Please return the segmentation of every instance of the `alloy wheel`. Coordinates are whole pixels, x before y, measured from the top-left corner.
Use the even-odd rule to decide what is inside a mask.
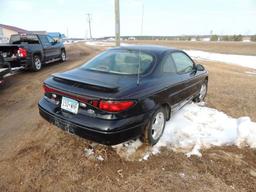
[[[157,140],[161,135],[164,128],[165,119],[163,118],[165,118],[163,112],[162,113],[161,111],[157,113],[153,121],[152,126],[152,138],[155,140]]]

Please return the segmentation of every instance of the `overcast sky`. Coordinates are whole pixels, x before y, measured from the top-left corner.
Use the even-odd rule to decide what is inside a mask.
[[[256,0],[120,0],[121,35],[141,35],[142,11],[144,6],[143,28],[142,35],[197,35],[210,34],[211,30],[215,34],[256,34]],[[0,0],[0,23],[12,25],[29,30],[36,30],[59,31],[66,34],[68,30],[69,37],[84,37],[89,35],[87,19],[85,13],[92,13],[92,33],[93,37],[114,36],[114,0]]]

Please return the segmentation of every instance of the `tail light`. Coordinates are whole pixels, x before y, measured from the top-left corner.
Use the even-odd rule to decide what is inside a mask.
[[[23,58],[27,56],[27,50],[23,48],[19,48],[18,51],[18,56]]]
[[[98,107],[98,101],[96,100],[89,100],[81,96],[71,94],[58,90],[54,88],[48,87],[48,86],[44,84],[43,87],[43,88],[45,95],[50,94],[57,94],[62,96],[66,96],[73,99],[77,100],[85,104],[89,104],[95,106],[93,107]]]
[[[111,112],[120,112],[128,109],[134,106],[135,102],[133,101],[109,101],[101,100],[100,102],[97,100],[89,100],[80,96],[71,94],[57,90],[57,89],[49,87],[45,85],[43,87],[45,95],[50,94],[51,94],[51,98],[53,94],[57,94],[62,96],[66,96],[73,99],[77,100],[86,104],[89,104],[104,111]]]
[[[130,108],[134,105],[134,102],[132,101],[100,101],[99,106],[100,109],[105,111],[112,112],[120,112],[126,110]]]

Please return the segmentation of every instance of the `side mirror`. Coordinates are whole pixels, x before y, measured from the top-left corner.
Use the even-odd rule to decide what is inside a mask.
[[[200,64],[196,64],[196,70],[199,71],[204,71],[205,70],[204,66]]]
[[[54,40],[52,43],[53,45],[57,44],[58,41],[55,39]]]

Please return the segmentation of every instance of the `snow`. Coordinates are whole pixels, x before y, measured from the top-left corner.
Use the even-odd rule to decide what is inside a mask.
[[[142,150],[140,161],[147,160],[151,155],[155,155],[161,153],[161,149],[164,148],[175,151],[183,152],[189,157],[192,155],[201,156],[201,150],[209,148],[213,146],[226,146],[235,145],[239,147],[247,146],[251,148],[256,148],[256,123],[251,121],[249,117],[233,118],[222,112],[212,108],[207,107],[202,104],[197,104],[193,103],[185,106],[172,117],[166,124],[165,130],[159,142],[154,146]],[[131,141],[114,146],[114,148],[120,156],[129,159],[136,154],[143,145],[139,140]]]
[[[105,42],[101,41],[88,41],[84,43],[88,44],[86,45],[94,46],[109,47],[111,47],[115,45],[115,43],[114,42],[110,42],[104,41]]]
[[[256,71],[246,71],[245,73],[251,76],[255,76],[256,75]]]
[[[64,45],[77,43],[86,41],[84,40],[65,40],[63,43]]]
[[[95,153],[93,148],[85,148],[84,151],[85,156],[93,160],[104,161],[104,157],[103,159],[102,155],[97,155],[97,153]]]
[[[84,43],[91,46],[109,47],[111,47],[115,46],[115,42],[107,41],[88,41]],[[121,46],[125,46],[130,45],[132,44],[121,43]]]
[[[217,61],[229,64],[233,64],[237,65],[254,69],[256,69],[256,56],[239,55],[229,54],[225,54],[209,52],[202,51],[196,50],[184,50],[185,52],[193,58],[195,59],[208,60],[213,61]]]

